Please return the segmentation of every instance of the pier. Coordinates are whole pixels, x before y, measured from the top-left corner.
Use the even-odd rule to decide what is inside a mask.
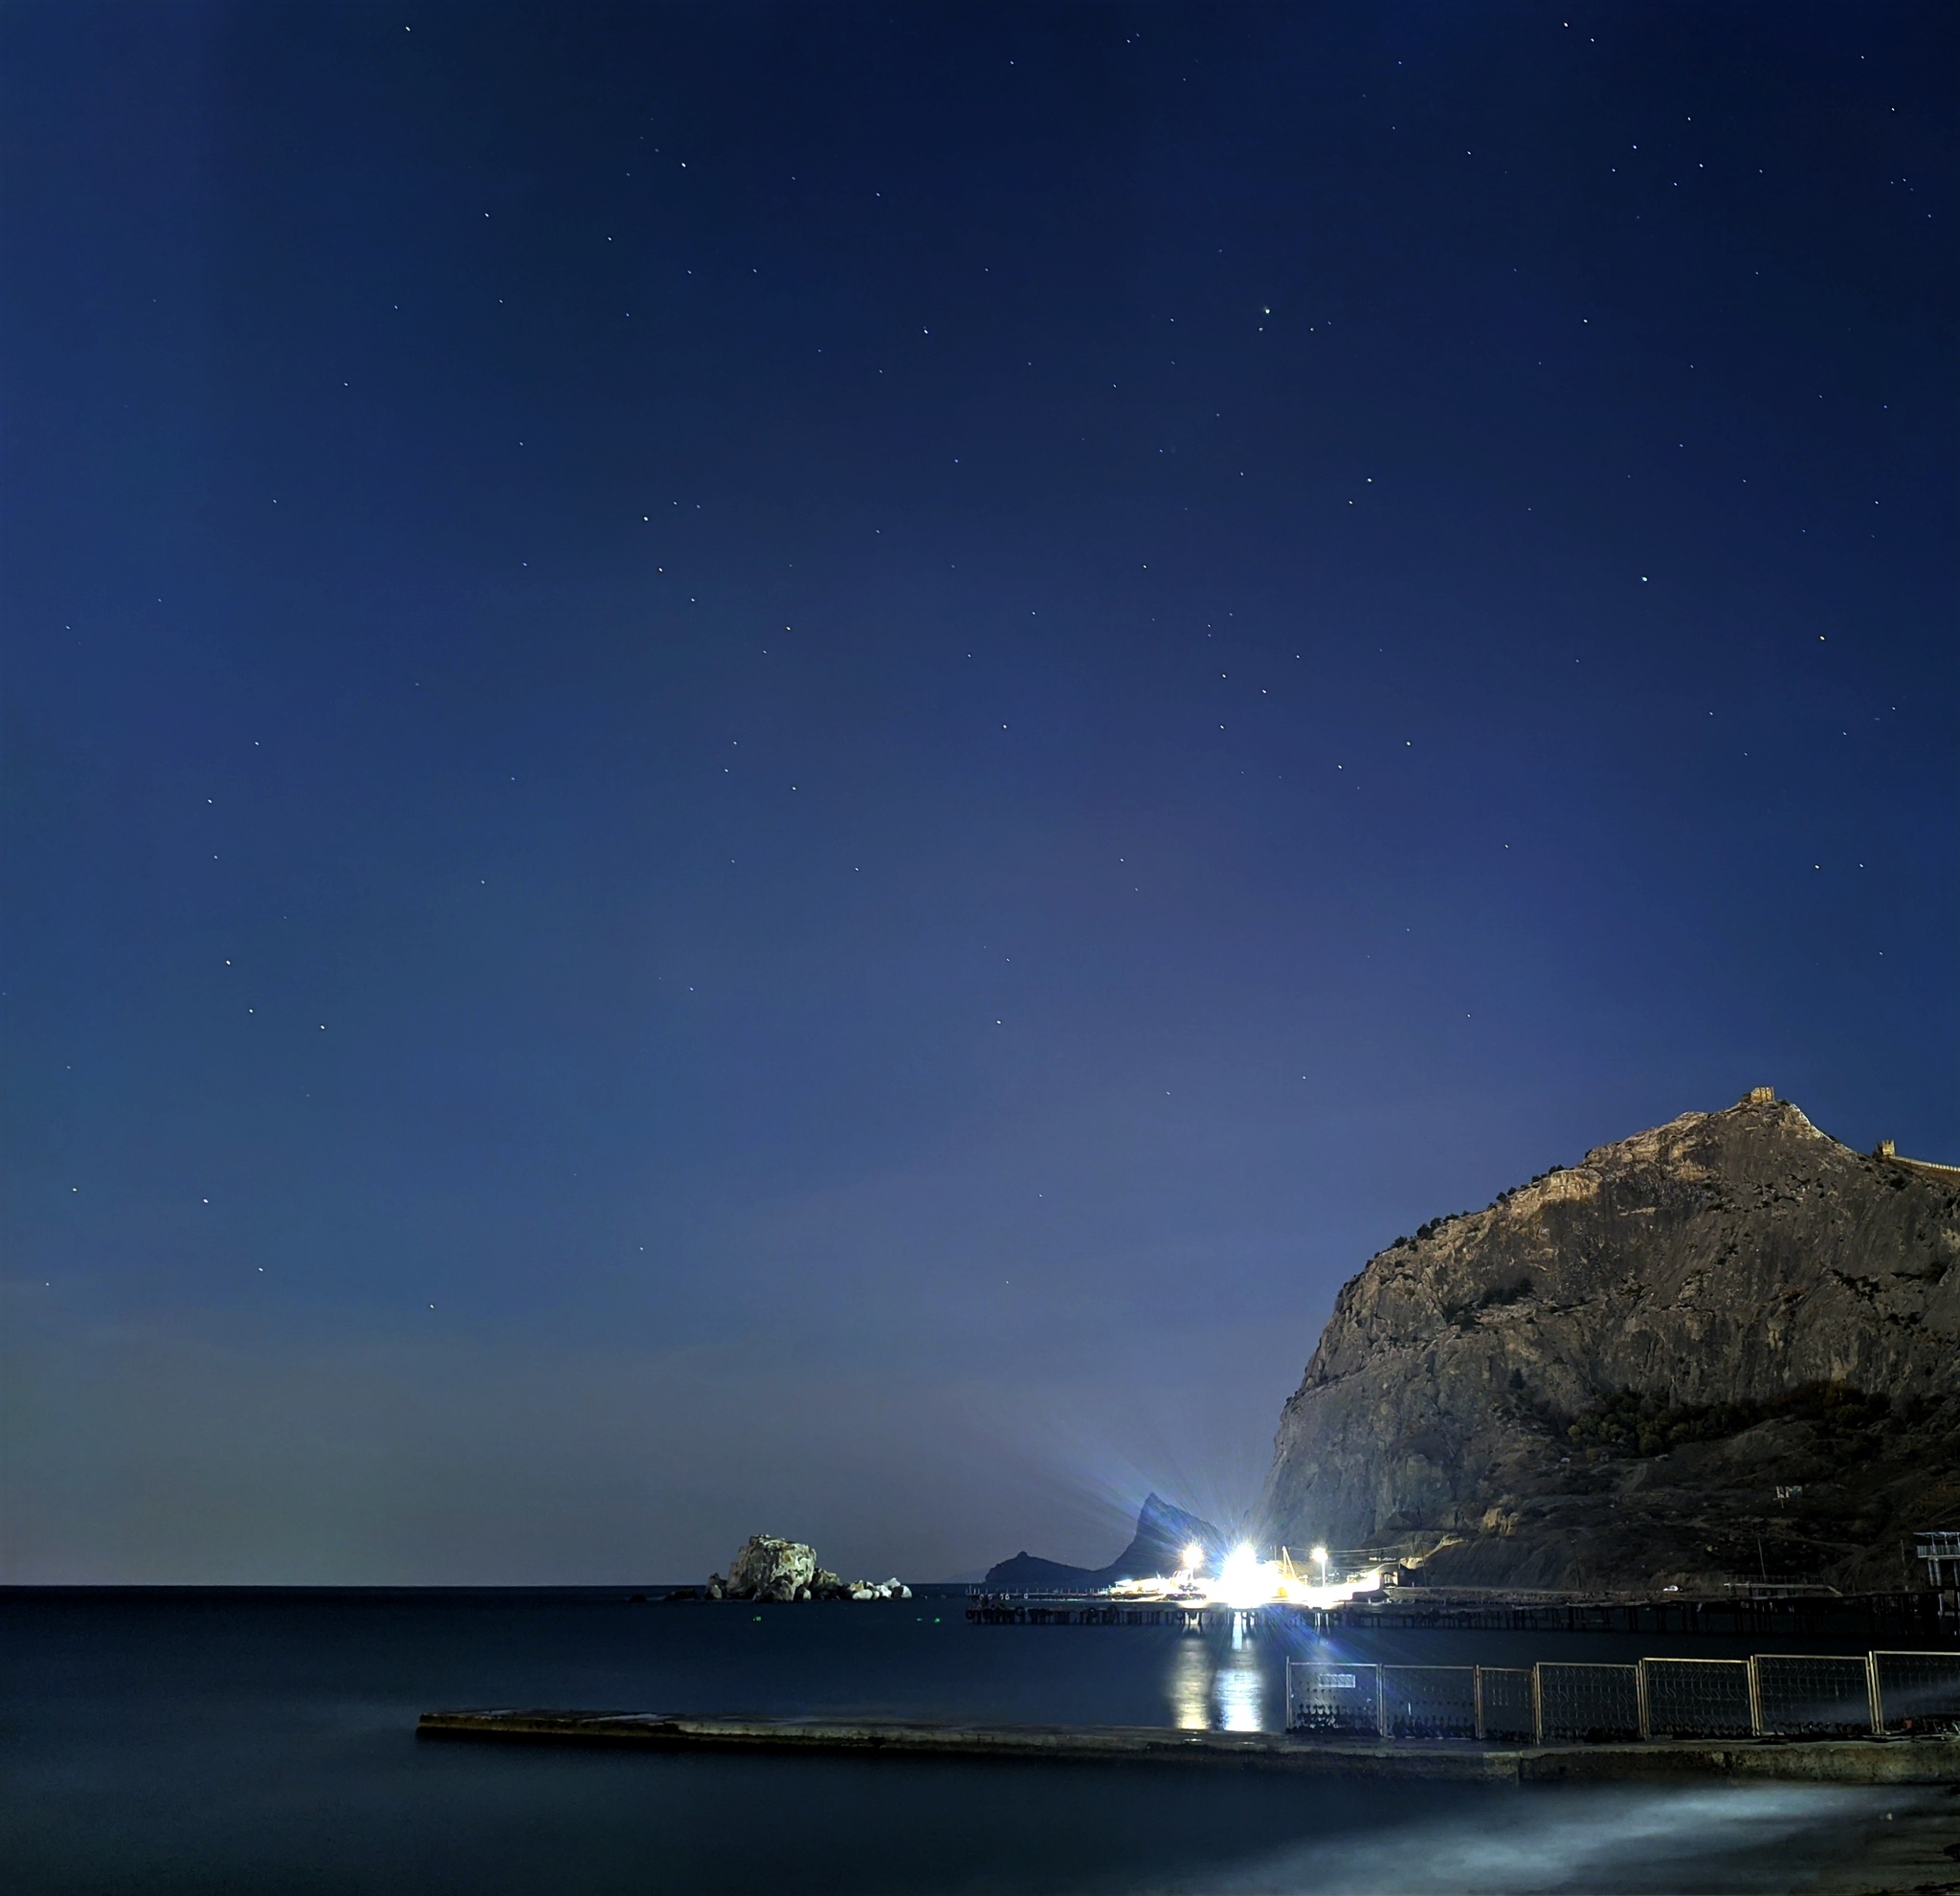
[[[1104,1594],[1079,1595],[998,1595],[974,1596],[966,1608],[966,1617],[974,1624],[1037,1626],[1125,1626],[1168,1627],[1183,1632],[1203,1633],[1238,1621],[1251,1623],[1263,1609],[1233,1609],[1210,1604],[1174,1601],[1117,1601]]]
[[[1941,1595],[1926,1591],[1853,1595],[1818,1592],[1741,1594],[1698,1597],[1622,1594],[1573,1595],[1503,1590],[1435,1590],[1396,1587],[1363,1595],[1336,1607],[1313,1608],[1282,1603],[1241,1608],[1167,1598],[1128,1598],[1102,1594],[981,1594],[969,1597],[965,1616],[974,1624],[993,1626],[1137,1626],[1204,1633],[1237,1624],[1245,1632],[1281,1623],[1318,1631],[1420,1630],[1603,1633],[1794,1639],[1832,1638],[1926,1640],[1951,1638],[1952,1624],[1940,1618]]]
[[[455,1710],[423,1713],[416,1730],[421,1740],[638,1749],[645,1751],[1021,1760],[1245,1769],[1310,1773],[1503,1784],[1586,1782],[1689,1776],[1867,1785],[1960,1785],[1960,1738],[1843,1739],[1784,1743],[1646,1743],[1548,1746],[1329,1739],[1298,1734],[1111,1727],[995,1727],[882,1719],[777,1720],[568,1710]]]

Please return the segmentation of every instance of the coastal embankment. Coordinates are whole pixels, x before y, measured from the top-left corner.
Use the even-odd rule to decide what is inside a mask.
[[[979,1726],[931,1721],[749,1719],[606,1711],[483,1709],[424,1712],[416,1735],[433,1740],[636,1748],[667,1751],[901,1755],[1249,1768],[1304,1773],[1510,1784],[1696,1777],[1862,1785],[1960,1785],[1960,1737],[1643,1743],[1556,1746],[1481,1745],[1451,1741],[1362,1742],[1269,1732],[1189,1731],[1150,1727]]]

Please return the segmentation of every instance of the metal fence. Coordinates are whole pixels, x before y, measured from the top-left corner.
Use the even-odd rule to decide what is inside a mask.
[[[1501,1668],[1476,1667],[1475,1671],[1479,1706],[1479,1736],[1487,1741],[1533,1742],[1536,1737],[1534,1678],[1531,1668]]]
[[[1806,1655],[1764,1655],[1750,1659],[1756,1735],[1821,1738],[1870,1734],[1878,1723],[1873,1714],[1870,1659]]]
[[[1528,1669],[1287,1662],[1287,1729],[1330,1737],[1573,1744],[1665,1739],[1820,1738],[1960,1732],[1960,1652],[1873,1651],[1865,1656],[1759,1655],[1748,1660],[1643,1659],[1636,1664],[1542,1662]]]
[[[1336,1666],[1313,1665],[1288,1660],[1287,1666],[1288,1729],[1320,1734],[1378,1737],[1382,1735],[1380,1668],[1372,1663]]]
[[[1526,1668],[1392,1666],[1365,1663],[1317,1664],[1289,1660],[1287,1670],[1288,1729],[1332,1736],[1533,1741],[1535,1729],[1533,1671]]]
[[[1642,1659],[1640,1666],[1647,1736],[1711,1739],[1754,1736],[1755,1730],[1749,1663],[1747,1660]]]
[[[1479,1736],[1476,1668],[1428,1665],[1382,1666],[1382,1735],[1394,1738],[1475,1738]]]
[[[1540,1744],[1637,1741],[1642,1735],[1638,1664],[1542,1662],[1534,1668],[1537,1739]]]
[[[1872,1676],[1874,1726],[1882,1732],[1960,1731],[1960,1653],[1939,1653],[1879,1651],[1869,1655]]]

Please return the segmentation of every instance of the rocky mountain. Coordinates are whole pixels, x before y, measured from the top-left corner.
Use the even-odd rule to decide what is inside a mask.
[[[1184,1564],[1185,1550],[1194,1543],[1206,1550],[1206,1564],[1214,1572],[1227,1548],[1227,1537],[1214,1525],[1168,1503],[1152,1492],[1141,1506],[1134,1537],[1124,1552],[1105,1568],[1089,1570],[1035,1556],[1024,1550],[990,1569],[983,1583],[990,1592],[1083,1592],[1108,1586],[1117,1580],[1172,1573]]]
[[[1299,1389],[1284,1407],[1259,1519],[1263,1538],[1291,1545],[1401,1546],[1435,1584],[1719,1586],[1726,1579],[1822,1580],[1850,1589],[1912,1584],[1905,1543],[1916,1529],[1960,1527],[1960,1170],[1854,1151],[1816,1129],[1797,1108],[1760,1088],[1731,1109],[1684,1115],[1506,1192],[1485,1210],[1438,1218],[1374,1258],[1342,1291]]]

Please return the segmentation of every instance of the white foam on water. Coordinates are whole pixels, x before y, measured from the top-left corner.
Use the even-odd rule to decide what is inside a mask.
[[[1803,1785],[1533,1789],[1500,1792],[1484,1806],[1366,1835],[1347,1830],[1224,1866],[1137,1886],[1132,1896],[1736,1896],[1800,1889],[1813,1878],[1820,1858],[1854,1848],[1857,1835],[1883,1811],[1917,1808],[1924,1796],[1895,1790]]]

